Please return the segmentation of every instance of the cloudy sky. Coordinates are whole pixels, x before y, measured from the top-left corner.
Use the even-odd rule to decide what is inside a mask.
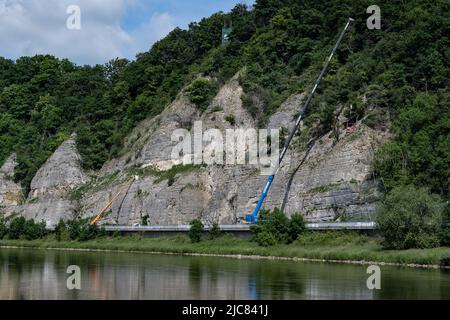
[[[217,11],[229,11],[235,4],[240,3],[252,4],[254,0],[0,0],[0,56],[13,59],[26,55],[45,54],[52,54],[61,58],[67,58],[79,64],[89,64],[104,63],[115,57],[125,57],[132,60],[138,52],[147,51],[153,43],[164,36],[177,26],[184,28],[192,21],[199,21],[202,17],[206,17]],[[76,21],[68,8],[72,5],[79,6],[81,13],[80,17],[81,29],[77,30],[72,30],[67,27],[67,21],[72,27]]]

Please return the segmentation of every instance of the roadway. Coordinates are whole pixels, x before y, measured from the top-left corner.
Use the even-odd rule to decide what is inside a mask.
[[[119,232],[122,234],[132,234],[136,233],[151,237],[155,237],[180,234],[184,234],[188,232],[191,226],[187,225],[152,225],[146,226],[142,225],[126,226],[117,226],[107,225],[103,227],[108,233]],[[311,230],[323,231],[330,230],[353,230],[366,233],[373,233],[375,229],[375,222],[315,222],[313,223],[306,223],[306,229]],[[247,224],[225,224],[219,226],[221,231],[227,233],[242,237],[248,237],[251,235],[250,228],[251,225]],[[209,226],[205,226],[203,231],[208,232],[211,227]]]

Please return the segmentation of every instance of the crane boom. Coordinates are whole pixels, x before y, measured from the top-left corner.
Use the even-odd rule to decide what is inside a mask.
[[[275,166],[272,172],[268,177],[265,184],[263,191],[257,204],[252,214],[246,215],[245,219],[246,222],[255,223],[258,221],[259,212],[264,201],[269,191],[274,180],[275,176],[278,172],[280,168],[281,163],[286,153],[291,142],[299,127],[305,113],[324,75],[344,36],[350,25],[350,23],[355,20],[349,17],[346,24],[337,41],[335,46],[330,54],[328,59],[315,83],[315,84],[304,105],[297,120],[295,125],[290,132],[289,136],[285,143],[284,147],[280,155],[279,160]]]
[[[90,223],[91,225],[95,225],[109,208],[111,207],[114,202],[123,192],[124,191],[129,188],[134,181],[135,181],[136,177],[133,177],[125,184],[123,186],[113,197],[110,201],[100,212]]]

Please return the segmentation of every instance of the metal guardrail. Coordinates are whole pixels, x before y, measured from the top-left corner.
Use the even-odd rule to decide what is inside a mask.
[[[318,222],[316,223],[306,223],[306,228],[312,230],[375,230],[375,222]],[[188,225],[165,225],[157,226],[104,226],[105,230],[112,232],[116,231],[127,232],[188,232],[191,227]],[[222,231],[232,231],[236,232],[241,231],[250,231],[250,224],[228,224],[219,226]],[[210,226],[205,226],[204,228],[206,232],[212,227]]]
[[[134,232],[188,232],[190,229],[190,225],[163,225],[159,226],[152,225],[154,226],[104,226],[105,230],[108,231]],[[234,225],[221,225],[219,226],[222,231],[250,231],[250,225],[240,224],[236,224]],[[212,227],[210,226],[205,226],[203,230],[207,231]]]
[[[376,226],[375,222],[322,222],[318,223],[308,223],[306,224],[306,228],[312,230],[373,230],[377,227]]]
[[[106,231],[111,232],[117,231],[122,232],[188,232],[191,226],[187,225],[163,225],[141,226],[115,226],[107,225],[102,227],[104,227]],[[317,222],[315,223],[306,223],[306,228],[310,230],[374,230],[376,226],[375,222]],[[250,224],[225,224],[219,226],[222,231],[229,232],[243,232],[250,231]],[[47,224],[46,229],[54,232],[55,226]],[[212,226],[205,226],[203,230],[208,231]]]

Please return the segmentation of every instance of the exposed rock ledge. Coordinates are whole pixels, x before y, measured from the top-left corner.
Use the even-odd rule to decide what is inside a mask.
[[[83,171],[80,164],[80,156],[76,149],[75,134],[71,138],[63,143],[37,172],[31,183],[31,189],[26,203],[15,210],[27,218],[32,218],[38,221],[44,220],[56,223],[60,218],[67,219],[73,218],[76,212],[76,204],[69,199],[68,194],[72,191],[87,183],[90,179]]]
[[[14,174],[15,167],[17,166],[16,155],[12,154],[5,162],[0,169],[0,217],[4,216],[8,216],[12,214],[17,206],[23,201],[22,191],[21,187],[19,183],[15,183],[13,178]]]
[[[241,99],[242,89],[235,77],[223,87],[205,112],[201,113],[182,93],[157,117],[143,121],[127,138],[124,156],[106,163],[96,179],[90,180],[80,167],[80,157],[76,149],[74,136],[60,146],[53,155],[38,172],[31,183],[31,191],[25,204],[15,207],[16,211],[29,218],[56,222],[61,218],[68,219],[76,216],[93,217],[107,204],[133,173],[132,168],[157,167],[166,171],[176,164],[170,158],[173,145],[171,138],[172,131],[179,128],[191,129],[193,122],[201,119],[205,127],[219,129],[255,127],[254,121],[242,105]],[[286,208],[287,215],[300,211],[309,221],[340,220],[372,220],[375,206],[380,196],[378,181],[371,176],[374,151],[389,138],[386,132],[371,129],[360,122],[350,130],[341,126],[338,141],[329,133],[316,141],[307,155],[305,150],[291,148],[267,199],[266,208],[281,207],[289,179],[293,176]],[[201,218],[205,222],[234,223],[254,208],[263,187],[265,176],[260,175],[257,167],[242,165],[214,165],[197,168],[179,173],[172,180],[160,179],[153,173],[142,174],[113,204],[112,210],[102,222],[125,224],[141,223],[143,217],[148,217],[149,224],[188,224],[193,218]],[[269,120],[269,128],[292,127],[297,110],[305,97],[302,93],[289,98]],[[8,164],[5,168],[10,171],[12,166]]]

